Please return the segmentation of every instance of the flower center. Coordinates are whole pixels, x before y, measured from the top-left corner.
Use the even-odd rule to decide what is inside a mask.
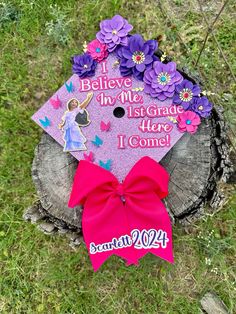
[[[162,72],[158,74],[157,80],[159,84],[164,85],[168,84],[171,79],[169,74],[166,72]]]
[[[98,53],[102,51],[101,50],[98,46],[98,48],[96,48],[96,52]]]
[[[201,110],[199,111],[203,110],[203,106],[201,104],[198,108],[198,110]]]
[[[190,101],[193,97],[192,91],[190,89],[186,88],[184,88],[184,89],[180,91],[179,96],[181,100],[186,102]]]
[[[83,68],[87,69],[88,67],[88,65],[86,64],[84,64]]]
[[[187,125],[190,125],[191,124],[191,120],[187,119],[186,122]]]
[[[116,35],[117,34],[117,30],[115,29],[113,29],[112,32],[113,35]]]
[[[145,54],[141,51],[135,51],[132,56],[132,61],[133,59],[134,63],[139,64],[143,63],[145,59]]]

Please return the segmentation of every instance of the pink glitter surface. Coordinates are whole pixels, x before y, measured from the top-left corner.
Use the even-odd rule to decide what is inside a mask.
[[[87,140],[86,145],[87,151],[70,152],[78,160],[84,159],[84,153],[88,154],[93,151],[94,157],[94,163],[98,164],[101,159],[105,164],[107,160],[111,159],[111,172],[115,174],[120,181],[122,181],[134,164],[143,156],[148,156],[159,162],[181,137],[183,133],[179,132],[175,124],[170,134],[170,145],[167,147],[141,148],[132,148],[127,145],[122,149],[118,148],[118,135],[123,133],[126,137],[126,141],[131,135],[137,135],[141,138],[160,138],[165,136],[166,132],[156,133],[143,133],[138,127],[143,119],[151,119],[153,123],[165,123],[172,124],[167,117],[143,118],[128,118],[127,106],[133,106],[134,108],[142,106],[147,107],[152,103],[160,107],[169,106],[172,104],[172,98],[165,101],[160,101],[151,97],[142,91],[133,92],[143,96],[143,104],[132,104],[128,103],[122,104],[117,100],[114,105],[103,106],[97,101],[96,97],[103,91],[106,95],[116,97],[123,89],[116,88],[114,89],[94,91],[93,98],[87,107],[91,123],[85,127],[81,127],[81,131]],[[64,113],[67,109],[66,106],[68,101],[72,98],[76,98],[81,102],[85,100],[89,91],[83,92],[79,91],[81,84],[81,79],[76,75],[72,75],[67,84],[72,82],[74,87],[73,92],[69,93],[64,85],[50,98],[57,99],[57,95],[61,101],[61,105],[57,110],[53,107],[49,100],[31,117],[39,126],[43,128],[39,120],[48,117],[51,123],[51,125],[43,129],[54,138],[60,145],[64,146],[63,133],[58,127]],[[102,64],[98,63],[95,76],[90,79],[95,80],[100,76],[107,76],[107,78],[120,78],[119,67],[113,67],[114,62],[118,59],[112,53],[107,59],[107,67],[108,73],[102,74]],[[125,114],[121,119],[114,116],[113,112],[116,107],[123,107],[125,110]],[[132,82],[132,86],[129,90],[144,86],[143,82],[131,77]],[[110,130],[106,132],[100,130],[100,126],[102,120],[106,123],[110,122]],[[96,147],[92,142],[97,134],[104,142],[100,147]]]

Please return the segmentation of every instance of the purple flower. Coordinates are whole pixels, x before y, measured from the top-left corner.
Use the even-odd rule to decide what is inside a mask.
[[[208,101],[207,97],[203,96],[204,97],[194,98],[191,110],[192,109],[195,112],[201,117],[206,118],[210,116],[213,105]]]
[[[122,76],[134,75],[135,79],[136,78],[142,81],[145,70],[151,68],[153,62],[159,59],[153,54],[157,48],[157,41],[153,40],[144,41],[141,35],[137,34],[136,35],[130,36],[128,40],[128,45],[125,47],[121,47],[116,51],[117,55],[120,60],[120,71]]]
[[[77,74],[78,76],[82,78],[89,77],[93,76],[95,74],[95,70],[97,65],[97,62],[87,53],[86,53],[82,55],[77,55],[72,58],[72,64],[73,62],[72,69],[73,73]]]
[[[119,45],[126,46],[128,43],[128,34],[133,28],[133,26],[128,23],[128,21],[121,16],[119,15],[115,15],[112,19],[108,20],[105,20],[100,23],[100,30],[96,35],[97,39],[102,43],[106,44],[108,48],[109,53],[110,52],[114,51],[118,44]]]
[[[175,94],[173,99],[173,103],[179,105],[181,105],[185,110],[189,109],[189,108],[193,102],[194,98],[200,94],[201,92],[201,90],[199,86],[197,85],[195,85],[191,82],[185,79],[184,79],[181,84],[177,85],[175,88]]]
[[[144,91],[149,94],[153,97],[163,101],[164,100],[173,97],[175,90],[175,86],[181,83],[183,79],[182,75],[176,70],[176,62],[170,62],[166,64],[158,61],[155,61],[152,68],[145,71],[144,76],[144,83],[145,81]]]

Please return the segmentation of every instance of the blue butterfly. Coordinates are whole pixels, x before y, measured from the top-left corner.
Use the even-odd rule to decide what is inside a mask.
[[[99,147],[103,144],[103,140],[96,135],[94,140],[92,140],[92,142],[95,146]]]
[[[47,116],[46,115],[43,121],[43,119],[39,119],[39,121],[44,128],[46,128],[51,125],[51,123]]]
[[[68,92],[68,93],[72,93],[73,91],[74,90],[72,80],[69,84],[65,83],[66,88]]]
[[[109,171],[111,170],[111,166],[112,160],[110,159],[108,159],[105,164],[103,161],[99,160],[99,165],[103,168]]]

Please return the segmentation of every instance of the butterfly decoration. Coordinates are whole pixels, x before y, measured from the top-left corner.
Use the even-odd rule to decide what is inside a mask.
[[[205,90],[201,92],[204,96],[209,96],[214,95],[216,94],[210,91],[205,91]]]
[[[108,159],[105,164],[103,161],[99,160],[99,165],[103,168],[109,171],[111,170],[111,166],[112,160],[110,159]]]
[[[107,124],[103,121],[101,121],[100,126],[101,131],[106,132],[110,130],[110,127],[111,125],[109,121]]]
[[[72,93],[74,89],[72,81],[71,80],[69,84],[65,83],[66,88],[68,92],[68,93]]]
[[[86,53],[87,51],[87,43],[88,42],[84,41],[83,46],[83,52]]]
[[[51,125],[51,123],[47,116],[46,115],[43,121],[43,119],[39,119],[39,121],[44,128],[46,128]]]
[[[164,62],[166,58],[167,57],[166,52],[163,52],[161,56],[161,62]]]
[[[136,92],[140,91],[143,91],[145,89],[142,87],[135,87],[137,88],[132,88],[132,91],[138,91]]]
[[[92,140],[92,142],[95,146],[99,147],[103,144],[103,140],[99,137],[96,135],[94,140]]]
[[[83,155],[85,160],[91,162],[95,161],[94,160],[94,156],[93,152],[91,152],[88,154],[84,153]]]
[[[58,109],[60,107],[61,103],[60,98],[59,100],[58,94],[56,99],[51,98],[50,100],[50,104],[52,105],[54,109]]]
[[[117,60],[113,63],[112,68],[116,68],[120,63],[120,62],[121,61]]]
[[[168,119],[173,123],[177,123],[177,122],[176,118],[171,116],[167,116]]]

